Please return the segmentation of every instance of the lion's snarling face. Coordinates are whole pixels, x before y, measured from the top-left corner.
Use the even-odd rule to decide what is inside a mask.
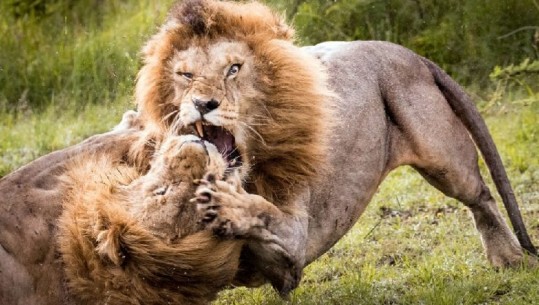
[[[170,63],[171,80],[173,80],[174,96],[172,103],[175,109],[171,115],[177,114],[171,124],[178,124],[184,128],[183,132],[193,132],[202,138],[213,143],[229,163],[229,167],[237,167],[241,166],[243,159],[239,151],[246,151],[244,138],[249,133],[245,130],[250,122],[241,121],[242,115],[248,103],[259,97],[254,87],[256,82],[249,76],[253,75],[253,57],[246,43],[223,41],[219,41],[209,45],[205,48],[196,47],[185,50],[176,51]]]
[[[227,165],[215,146],[192,135],[168,136],[163,142],[151,163],[152,163],[150,171],[122,189],[129,202],[125,207],[136,220],[154,235],[166,241],[171,242],[198,231],[196,206],[188,201],[193,197],[196,186],[195,180],[200,179],[207,175],[211,175],[217,179],[223,179]]]
[[[215,145],[227,161],[230,168],[240,168],[247,189],[270,199],[285,203],[296,195],[292,189],[310,182],[323,169],[326,158],[325,133],[327,129],[326,118],[330,93],[326,86],[323,70],[317,61],[293,45],[293,30],[277,15],[261,4],[192,0],[183,2],[171,10],[167,20],[158,33],[151,38],[143,50],[144,65],[139,74],[136,91],[136,97],[142,123],[147,130],[155,130],[157,135],[172,130],[184,134],[194,134]]]

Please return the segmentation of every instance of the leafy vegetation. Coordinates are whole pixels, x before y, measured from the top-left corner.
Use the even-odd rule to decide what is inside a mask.
[[[408,1],[396,0],[342,0],[338,1],[304,0],[287,6],[288,10],[296,12],[294,19],[300,36],[306,44],[310,44],[328,40],[388,40],[406,46],[438,63],[459,81],[479,83],[484,86],[488,81],[488,74],[495,65],[504,65],[521,61],[526,57],[537,58],[539,43],[539,2],[535,0],[457,0],[453,1],[419,0]]]
[[[162,20],[173,0],[109,0],[8,0],[0,2],[0,151],[0,177],[43,154],[76,143],[93,134],[110,129],[127,109],[132,107],[132,93],[136,72],[140,66],[138,53],[144,42]],[[473,91],[502,154],[533,240],[539,243],[539,107],[537,61],[539,6],[537,0],[465,0],[450,1],[428,0],[343,0],[333,1],[311,0],[267,0],[270,4],[283,11],[295,23],[301,43],[308,44],[331,39],[383,39],[403,44],[436,61]],[[411,169],[403,167],[390,175],[357,225],[329,252],[306,269],[302,285],[291,295],[291,304],[535,304],[539,302],[539,269],[494,270],[487,265],[478,236],[466,208],[436,191]],[[217,304],[285,304],[268,286],[257,289],[240,288],[223,292]]]
[[[102,104],[130,95],[139,62],[138,52],[148,36],[162,20],[173,0],[143,0],[139,1],[107,0],[7,0],[0,3],[0,109],[12,111],[27,107],[38,110],[50,104],[70,104],[85,105],[89,103]],[[450,1],[428,0],[342,0],[335,1],[315,0],[266,0],[269,4],[284,12],[296,26],[299,39],[303,44],[311,44],[326,40],[378,39],[392,41],[406,46],[438,63],[459,81],[484,87],[489,83],[488,75],[496,65],[505,66],[521,62],[525,59],[537,60],[539,55],[539,2],[535,0],[464,0]]]
[[[80,107],[90,104],[108,104],[131,95],[134,81],[139,65],[139,57],[138,52],[143,43],[161,21],[167,10],[171,1],[101,1],[97,0],[71,1],[28,1],[13,0],[0,3],[0,92],[0,109],[17,112],[21,109],[41,110],[51,104]],[[29,3],[25,6],[15,6],[14,3]]]
[[[495,104],[499,105],[503,103],[503,99],[509,95],[509,99],[513,99],[513,103],[520,103],[526,105],[539,102],[539,92],[537,89],[537,84],[539,72],[539,60],[531,60],[527,57],[523,62],[517,65],[511,65],[504,67],[496,66],[490,76],[490,77],[496,84],[496,88],[489,102],[485,107],[486,110]],[[516,99],[510,95],[515,92],[519,93],[523,91],[526,93],[523,97]]]

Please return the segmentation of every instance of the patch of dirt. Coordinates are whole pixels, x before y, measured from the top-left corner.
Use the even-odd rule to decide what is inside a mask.
[[[379,210],[380,210],[381,215],[380,215],[382,219],[393,218],[398,217],[402,219],[406,219],[413,216],[412,212],[408,210],[401,210],[393,209],[385,206],[381,206]]]
[[[377,262],[376,264],[379,266],[383,265],[387,265],[392,266],[397,265],[401,260],[402,262],[402,255],[400,254],[394,254],[390,255],[385,255],[380,258]]]

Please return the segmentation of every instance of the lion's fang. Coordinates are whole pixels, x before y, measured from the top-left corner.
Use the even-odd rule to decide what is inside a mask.
[[[197,121],[196,123],[195,121],[195,126],[197,131],[200,138],[203,138],[204,136],[203,128],[202,123],[201,121]]]

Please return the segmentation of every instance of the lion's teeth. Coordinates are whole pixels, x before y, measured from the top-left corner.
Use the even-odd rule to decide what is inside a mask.
[[[198,133],[199,137],[204,137],[204,135],[202,123],[201,121],[197,121],[196,123],[195,121],[195,126]]]

